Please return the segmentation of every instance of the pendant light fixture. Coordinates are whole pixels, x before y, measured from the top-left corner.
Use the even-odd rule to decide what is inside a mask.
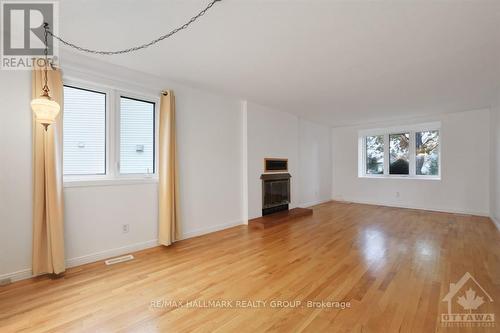
[[[79,46],[71,42],[65,40],[50,31],[48,23],[44,23],[45,37],[45,48],[44,52],[45,56],[45,61],[43,75],[44,84],[42,87],[42,92],[39,98],[33,99],[31,102],[31,107],[36,117],[37,121],[44,125],[46,131],[50,124],[54,123],[56,118],[60,111],[60,105],[50,97],[48,83],[47,72],[49,64],[48,59],[48,35],[50,34],[53,39],[56,39],[63,44],[79,51],[89,53],[101,55],[113,55],[124,54],[141,50],[147,48],[160,42],[187,28],[200,18],[218,2],[223,0],[211,0],[211,2],[203,9],[185,23],[182,25],[155,39],[140,45],[120,50],[108,51],[110,50],[95,50]]]
[[[51,99],[49,92],[47,72],[49,64],[48,59],[48,23],[44,23],[45,35],[45,48],[44,53],[45,57],[43,75],[43,83],[41,96],[31,101],[31,107],[35,115],[37,121],[38,121],[44,126],[46,131],[50,124],[54,123],[56,118],[60,111],[60,105],[55,101]]]

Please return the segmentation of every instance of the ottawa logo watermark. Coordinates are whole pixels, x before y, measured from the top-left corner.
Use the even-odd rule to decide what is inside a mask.
[[[441,325],[444,327],[495,327],[495,314],[488,311],[492,309],[493,299],[477,281],[471,274],[467,272],[463,275],[461,279],[455,283],[450,283],[450,289],[448,293],[441,302],[447,302],[447,313],[441,313]]]
[[[45,45],[44,30],[44,23],[48,23],[50,31],[57,35],[58,31],[58,23],[56,19],[58,16],[58,2],[54,1],[0,1],[1,15],[1,44],[0,69],[5,70],[31,70],[35,64],[36,59],[44,58]],[[58,56],[58,44],[49,33],[47,42],[49,62],[53,64],[57,62]]]

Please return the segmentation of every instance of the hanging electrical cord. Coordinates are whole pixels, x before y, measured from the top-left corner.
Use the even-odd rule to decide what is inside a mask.
[[[73,43],[69,42],[54,34],[49,28],[48,24],[46,22],[44,25],[45,32],[49,34],[54,38],[66,45],[82,52],[104,55],[112,55],[123,54],[132,52],[144,49],[172,36],[178,32],[187,28],[188,27],[202,16],[217,2],[221,1],[223,0],[213,0],[202,10],[181,26],[180,26],[165,34],[151,41],[138,46],[127,48],[127,49],[112,51],[95,50],[79,46]]]

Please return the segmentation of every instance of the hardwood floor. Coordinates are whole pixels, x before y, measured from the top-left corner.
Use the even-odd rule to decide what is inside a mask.
[[[260,332],[264,331],[293,332],[500,332],[500,234],[487,218],[365,205],[332,202],[314,207],[314,215],[262,230],[240,226],[215,233],[179,242],[169,248],[159,247],[136,253],[136,260],[108,267],[101,262],[70,269],[63,278],[53,280],[46,277],[23,281],[0,288],[0,332]],[[492,298],[494,303],[484,297],[479,313],[496,313],[497,328],[445,328],[441,326],[440,313],[447,313],[447,303],[441,301],[449,291],[450,283],[456,283],[466,272],[470,273]],[[181,307],[167,301],[197,301],[207,306],[209,301],[233,300],[231,308]],[[345,309],[308,307],[307,301],[350,301],[350,307]],[[265,307],[243,308],[234,304],[238,300],[268,301]],[[297,307],[279,307],[278,301],[303,302]]]
[[[273,227],[279,224],[286,223],[290,222],[292,220],[313,214],[313,210],[309,208],[294,208],[289,210],[277,212],[276,213],[260,217],[249,220],[248,223],[249,227],[253,227],[263,229]]]

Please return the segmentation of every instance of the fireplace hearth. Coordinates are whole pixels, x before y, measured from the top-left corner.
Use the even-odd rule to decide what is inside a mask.
[[[262,215],[268,215],[277,212],[287,210],[289,209],[290,197],[290,181],[291,175],[288,173],[276,173],[272,174],[261,174],[262,186]]]

